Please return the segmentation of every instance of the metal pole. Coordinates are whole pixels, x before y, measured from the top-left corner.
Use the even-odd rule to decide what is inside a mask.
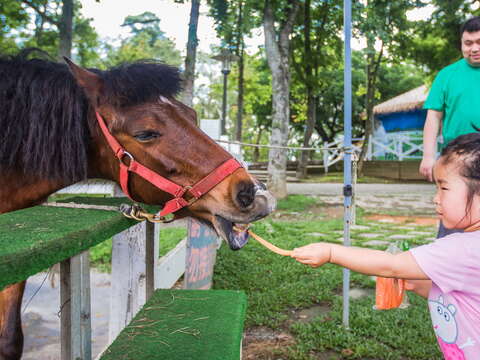
[[[345,151],[344,158],[344,246],[351,246],[350,235],[351,212],[352,192],[352,186],[351,182],[352,178],[351,170],[352,146],[352,126],[351,122],[352,110],[351,66],[351,0],[344,0],[344,92],[344,147]],[[343,268],[343,326],[349,328],[349,301],[350,279],[350,270]]]
[[[226,135],[226,118],[227,98],[227,77],[230,71],[228,70],[222,70],[223,76],[224,74],[223,91],[222,111],[221,128],[221,135]]]

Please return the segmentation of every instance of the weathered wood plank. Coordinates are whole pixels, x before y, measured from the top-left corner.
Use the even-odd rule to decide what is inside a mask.
[[[159,259],[158,264],[156,268],[155,287],[157,289],[168,289],[172,287],[185,272],[186,262],[186,246],[188,240],[184,239],[173,249],[168,253],[164,256]]]
[[[61,360],[91,360],[91,313],[90,290],[90,271],[89,252],[85,251],[61,263],[61,302],[62,306],[61,313]]]
[[[142,222],[113,237],[112,252],[111,300],[110,313],[109,338],[111,343],[118,334],[131,320],[146,301],[148,296],[152,294],[155,282],[154,277],[158,251],[158,230],[150,223]],[[147,262],[149,268],[147,272]]]
[[[60,331],[61,339],[61,360],[70,360],[71,352],[71,307],[70,300],[71,296],[70,281],[70,258],[60,263],[60,315],[61,327]]]

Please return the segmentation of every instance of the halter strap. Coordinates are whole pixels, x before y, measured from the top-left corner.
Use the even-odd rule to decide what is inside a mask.
[[[186,206],[190,205],[235,171],[243,166],[234,158],[231,158],[222,164],[194,185],[181,186],[171,181],[139,163],[134,158],[131,154],[127,152],[117,140],[110,132],[105,122],[99,113],[96,111],[96,117],[103,134],[115,155],[119,160],[120,172],[119,171],[120,184],[123,191],[129,198],[133,200],[128,188],[129,172],[135,173],[161,190],[174,196],[174,198],[166,202],[159,216],[164,216],[175,212]],[[183,197],[188,193],[192,196],[188,200]],[[129,164],[124,163],[125,157],[129,157]]]

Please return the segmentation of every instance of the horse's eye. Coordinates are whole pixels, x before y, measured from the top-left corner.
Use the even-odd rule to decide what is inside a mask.
[[[152,140],[156,138],[160,137],[160,135],[158,132],[152,131],[143,131],[134,135],[134,138],[139,141],[144,142]]]

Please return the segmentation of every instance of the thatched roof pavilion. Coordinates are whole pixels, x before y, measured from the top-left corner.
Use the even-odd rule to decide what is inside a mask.
[[[424,85],[421,86],[399,95],[382,103],[375,106],[373,110],[375,115],[387,114],[391,113],[404,112],[412,111],[421,109],[427,97],[428,93],[428,88]]]

